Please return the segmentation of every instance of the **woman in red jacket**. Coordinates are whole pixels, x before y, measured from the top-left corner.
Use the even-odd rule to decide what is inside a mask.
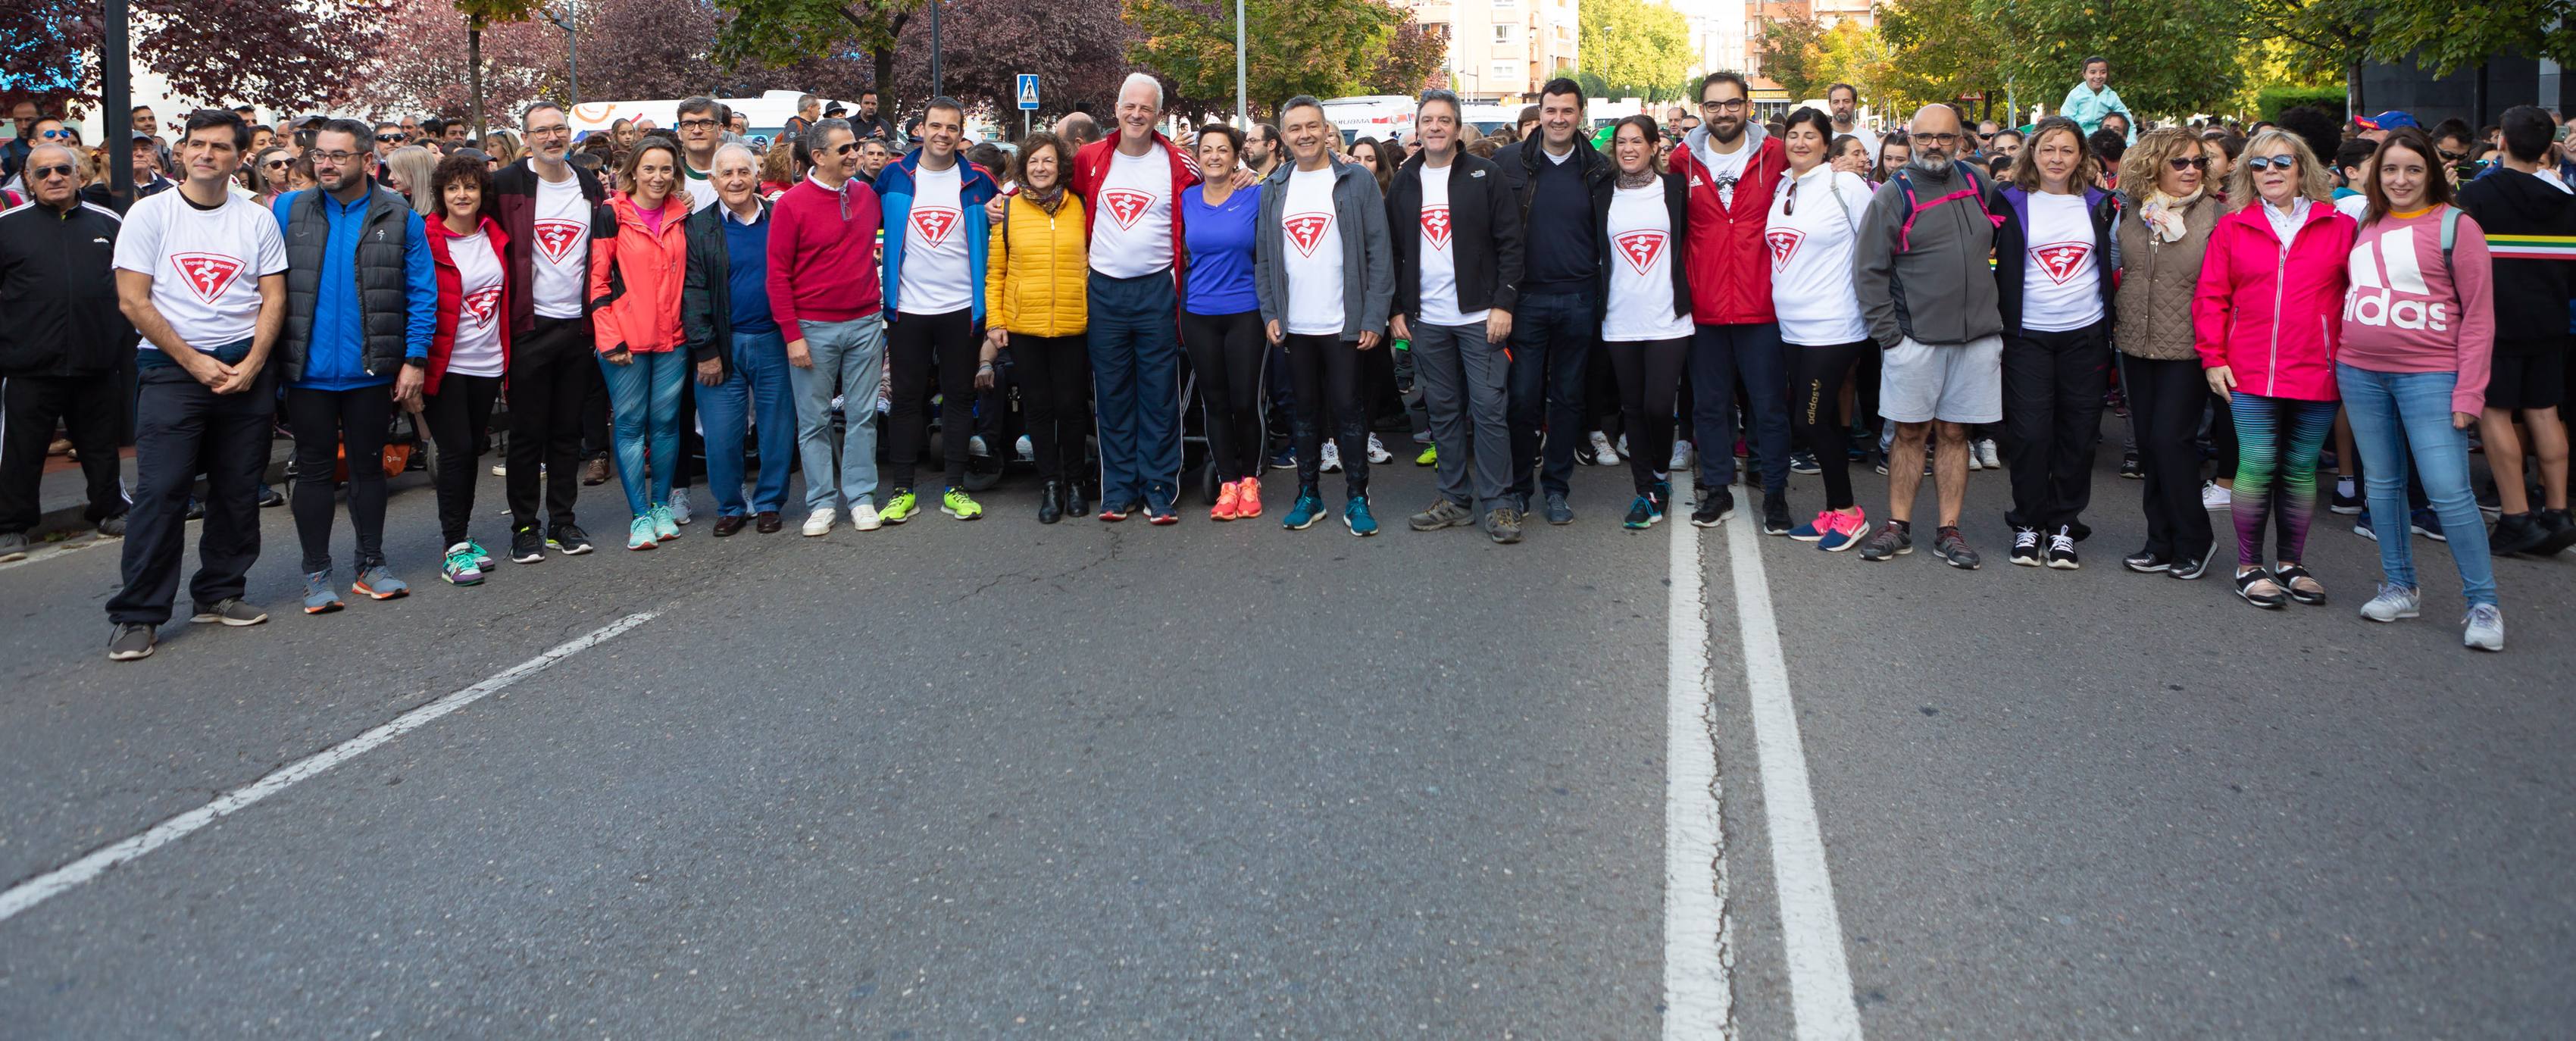
[[[2228,196],[2243,206],[2220,220],[2210,237],[2193,302],[2194,341],[2212,391],[2228,397],[2240,449],[2231,509],[2239,543],[2235,587],[2240,596],[2258,607],[2279,608],[2292,599],[2312,605],[2325,603],[2325,588],[2299,563],[2315,506],[2315,468],[2338,402],[2333,366],[2347,281],[2346,256],[2355,241],[2356,223],[2332,209],[2328,175],[2299,136],[2268,129],[2252,138],[2230,179]],[[2268,521],[2278,527],[2277,569],[2264,568],[2264,534]]]
[[[440,575],[454,585],[479,585],[492,561],[487,551],[468,536],[482,432],[487,428],[507,368],[510,338],[506,291],[506,238],[495,219],[484,214],[485,203],[491,196],[491,179],[485,164],[469,156],[449,156],[436,167],[429,186],[441,209],[425,226],[438,289],[435,326],[424,383],[423,414],[437,449],[436,498],[446,551]]]
[[[680,459],[679,403],[690,362],[678,347],[682,340],[680,308],[686,261],[685,223],[692,207],[685,192],[675,192],[679,166],[678,145],[666,137],[647,136],[628,154],[620,170],[627,191],[612,192],[594,219],[589,270],[595,340],[611,399],[613,450],[631,514],[629,550],[648,550],[680,533],[669,502]]]

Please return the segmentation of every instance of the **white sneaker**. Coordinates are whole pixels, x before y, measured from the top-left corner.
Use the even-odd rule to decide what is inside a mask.
[[[810,511],[800,530],[804,537],[821,537],[831,530],[837,519],[837,511],[829,506]]]
[[[493,476],[499,477],[506,476],[507,468],[505,462],[497,462],[491,466],[490,471]]]
[[[2229,489],[2218,485],[2213,481],[2205,481],[2200,499],[2205,510],[2225,510],[2232,508],[2232,494]]]
[[[1324,473],[1339,472],[1342,468],[1337,442],[1327,439],[1322,442],[1320,454],[1319,471]]]
[[[968,450],[971,458],[981,459],[989,457],[990,453],[982,434],[973,434],[968,438]]]
[[[1969,450],[1966,454],[1967,458],[1966,464],[1969,471],[1973,472],[1983,470],[1984,466],[1977,448],[1976,444],[1973,440],[1969,446]],[[1927,459],[1931,458],[1931,454],[1927,454]]]
[[[2502,651],[2504,642],[2504,625],[2499,607],[2494,605],[2478,604],[2471,607],[2464,618],[2464,646],[2487,651]]]
[[[1589,438],[1596,464],[1605,466],[1614,465],[1621,461],[1621,456],[1603,432],[1597,430],[1590,433]]]
[[[1018,436],[1014,448],[1017,461],[1023,463],[1030,463],[1034,461],[1033,443],[1029,435]]]
[[[1621,458],[1630,458],[1631,454],[1629,446],[1628,435],[1623,432],[1616,441],[1617,452]]]
[[[674,523],[681,525],[690,524],[692,517],[687,489],[675,489],[671,500],[667,505]]]
[[[1373,432],[1368,435],[1367,444],[1367,457],[1372,465],[1383,465],[1392,461],[1393,455],[1384,447],[1378,434]]]
[[[1999,470],[2003,468],[1999,458],[1996,441],[1992,439],[1985,439],[1975,442],[1976,463],[1981,464],[1983,468]]]
[[[1682,472],[1688,470],[1692,449],[1691,442],[1684,440],[1675,440],[1668,464],[1668,472]]]
[[[852,519],[854,530],[864,532],[878,530],[882,525],[877,511],[871,503],[861,503],[852,509]]]
[[[2361,607],[2360,614],[2366,619],[2384,623],[2420,617],[2420,595],[2418,590],[2383,583],[2379,585],[2375,596]]]

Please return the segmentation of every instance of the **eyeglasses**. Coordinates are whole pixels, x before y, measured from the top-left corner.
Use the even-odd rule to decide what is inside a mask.
[[[719,125],[717,121],[711,118],[696,118],[679,120],[678,127],[682,129],[711,129]]]
[[[29,173],[33,180],[46,180],[57,176],[69,177],[74,174],[75,168],[68,164],[60,164],[30,168]]]
[[[378,134],[374,136],[374,140],[381,143],[398,143],[405,140],[405,136],[399,133],[390,133],[388,134]]]
[[[2209,160],[2204,156],[2192,158],[2176,157],[2167,159],[2170,169],[2177,172],[2194,168],[2206,171],[2209,166]]]
[[[1748,104],[1747,99],[1737,98],[1721,100],[1704,100],[1701,105],[1702,109],[1724,112],[1739,112],[1745,110]]]
[[[307,153],[318,162],[327,162],[334,165],[349,163],[361,157],[364,153],[345,151],[316,151]]]
[[[1916,132],[1911,135],[1911,140],[1938,145],[1946,145],[1961,141],[1965,135],[1954,133],[1934,133]]]
[[[2290,155],[2252,157],[2242,163],[2247,170],[2258,173],[2274,170],[2286,173],[2293,171],[2296,163],[2295,157]]]

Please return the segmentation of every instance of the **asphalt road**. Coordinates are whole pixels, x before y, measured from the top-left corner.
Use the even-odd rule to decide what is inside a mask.
[[[1025,481],[987,496],[985,521],[924,520],[871,534],[707,537],[711,508],[670,547],[510,566],[473,590],[436,582],[434,513],[425,487],[397,492],[388,545],[416,595],[237,631],[180,625],[145,663],[103,660],[117,548],[70,549],[0,569],[0,886],[17,886],[633,614],[650,618],[0,921],[0,1033],[13,1038],[491,1036],[1655,1037],[1666,1032],[1667,963],[1706,964],[1736,1037],[1817,1036],[1837,1001],[1861,1034],[1894,1037],[2538,1037],[2576,1021],[2576,798],[2569,782],[2572,560],[2499,562],[2512,643],[2502,656],[2460,650],[2446,549],[2419,539],[2427,615],[2389,628],[2353,616],[2377,570],[2371,545],[2322,520],[2309,555],[2334,604],[2258,614],[2213,578],[2185,584],[2116,568],[2141,535],[2131,485],[2103,469],[2081,572],[2006,567],[2001,474],[1974,475],[1968,528],[1990,563],[1965,574],[1918,554],[1877,565],[1749,530],[1623,532],[1624,471],[1577,472],[1578,522],[1501,548],[1468,531],[1410,534],[1399,519],[1429,497],[1425,470],[1381,468],[1382,538],[1259,522],[1036,526]],[[1668,937],[1667,844],[1677,795],[1667,741],[1715,758],[1721,916]],[[1774,826],[1803,781],[1829,877],[1783,876]],[[251,595],[284,612],[296,596],[292,524],[271,510]],[[1802,777],[1764,769],[1759,698],[1794,713]],[[1839,927],[1819,936],[1784,925],[1781,894],[1826,885]],[[1706,735],[1670,731],[1668,698],[1703,653]],[[1747,620],[1775,617],[1784,682],[1766,686]],[[1790,955],[1802,938],[1837,952],[1847,982]],[[497,543],[499,480],[484,479],[481,535]],[[595,532],[613,532],[611,488],[585,494]],[[1670,625],[1694,582],[1705,585],[1705,616]],[[1862,503],[1879,513],[1883,479],[1861,473]],[[1816,480],[1797,478],[1792,501],[1816,509]],[[1738,589],[1747,548],[1767,581]],[[1270,475],[1272,519],[1293,482]]]

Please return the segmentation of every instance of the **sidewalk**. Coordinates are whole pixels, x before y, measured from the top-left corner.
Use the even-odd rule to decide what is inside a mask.
[[[41,541],[51,533],[84,531],[91,527],[85,516],[88,503],[83,473],[78,462],[62,456],[48,456],[40,481],[38,500],[41,517],[27,534],[31,541]],[[292,441],[279,438],[270,441],[270,461],[263,479],[273,485],[280,483],[292,450]],[[125,448],[120,457],[121,482],[127,495],[131,495],[136,483],[136,473],[132,448]]]

